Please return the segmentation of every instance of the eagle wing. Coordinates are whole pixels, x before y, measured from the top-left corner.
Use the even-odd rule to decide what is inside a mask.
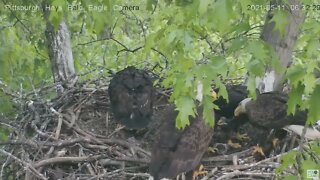
[[[175,120],[178,113],[174,110],[174,106],[170,106],[167,111],[164,115],[165,119],[159,130],[159,136],[155,143],[153,147],[151,160],[150,165],[150,171],[155,179],[168,178],[175,178],[178,174],[192,170],[199,164],[202,157],[205,152],[206,152],[213,134],[213,129],[209,125],[204,122],[202,115],[202,109],[198,108],[198,116],[195,118],[190,118],[190,125],[185,128],[186,129],[180,130],[176,129],[175,124]]]
[[[307,117],[307,111],[301,111],[297,110],[295,115],[287,115],[287,107],[288,95],[278,92],[268,92],[270,93],[265,93],[258,95],[256,100],[250,102],[246,108],[247,109],[249,118],[251,123],[255,124],[255,125],[270,129],[274,128],[276,129],[280,129],[287,125],[295,124],[300,125],[304,125],[306,121]]]

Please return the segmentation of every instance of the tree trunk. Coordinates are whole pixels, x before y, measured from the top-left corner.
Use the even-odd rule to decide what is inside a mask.
[[[56,82],[63,82],[68,84],[74,77],[75,75],[75,71],[73,57],[70,42],[70,38],[69,31],[65,22],[61,22],[60,24],[57,32],[54,32],[54,30],[53,26],[49,23],[47,25],[46,35],[48,42],[49,56],[52,66],[53,75],[55,83]]]
[[[275,50],[280,60],[280,62],[283,68],[287,68],[291,64],[293,55],[292,53],[294,45],[297,39],[299,32],[299,26],[303,23],[304,19],[304,15],[302,11],[298,9],[290,10],[290,7],[295,5],[300,5],[299,0],[289,0],[289,7],[286,7],[289,14],[288,17],[288,24],[286,27],[285,35],[282,38],[278,30],[274,30],[275,23],[269,21],[273,16],[273,12],[270,10],[268,13],[262,33],[261,38],[272,46]],[[282,90],[283,76],[285,74],[278,74],[269,66],[266,71],[264,78],[257,78],[257,88],[262,92],[267,92],[277,90]],[[275,0],[270,3],[276,6],[280,4]]]
[[[44,16],[47,22],[47,26],[46,28],[45,35],[47,40],[50,60],[53,74],[54,82],[59,84],[57,87],[58,94],[61,94],[64,90],[64,88],[68,88],[73,86],[77,80],[75,72],[74,63],[71,46],[70,39],[70,33],[68,29],[67,24],[63,21],[60,22],[59,26],[57,31],[55,33],[54,27],[49,20],[49,16],[50,12],[45,7],[51,4],[47,1],[43,2],[44,9],[43,7]]]

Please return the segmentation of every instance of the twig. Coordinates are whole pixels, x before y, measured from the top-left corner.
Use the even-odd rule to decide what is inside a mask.
[[[14,140],[10,140],[5,142],[0,142],[0,146],[5,145],[23,145],[28,146],[32,148],[39,148],[39,145],[35,142],[31,140],[22,141]]]
[[[246,149],[246,150],[239,152],[227,155],[216,156],[214,157],[209,157],[202,159],[202,162],[220,161],[231,161],[233,160],[233,156],[238,156],[240,158],[246,156],[251,153],[251,150],[250,149]]]
[[[12,154],[8,152],[3,150],[4,149],[0,149],[0,152],[12,158],[21,164],[26,168],[30,170],[31,170],[31,172],[39,178],[45,180],[46,180],[48,179],[39,172],[30,164],[20,159]]]
[[[83,43],[79,43],[75,46],[82,46],[97,42],[101,41],[110,40],[110,38],[109,37],[105,37],[107,38],[98,39],[90,41]]]
[[[268,158],[255,163],[250,164],[246,165],[247,164],[241,165],[230,166],[226,168],[224,169],[226,170],[241,170],[251,168],[259,165],[263,163],[271,161],[280,157],[284,155],[285,154],[287,153],[282,153],[284,154],[279,154],[279,155]]]
[[[123,172],[121,173],[127,176],[140,177],[150,177],[150,174],[146,173],[133,173],[127,172]]]
[[[47,134],[47,133],[40,131],[36,125],[35,121],[32,121],[31,124],[31,126],[36,133],[42,137],[43,137],[53,140],[59,140],[57,139],[56,138],[52,136]]]
[[[61,130],[62,122],[62,118],[63,118],[61,114],[61,109],[59,109],[58,122],[56,130],[55,137],[57,139],[59,139]]]
[[[201,179],[202,180],[207,180],[212,176],[218,171],[218,170],[217,166],[216,168],[213,168],[206,176]]]
[[[154,48],[152,48],[150,49],[156,52],[162,56],[165,60],[165,68],[167,69],[169,65],[168,58],[164,55],[165,54],[160,51]]]
[[[99,159],[105,158],[108,156],[104,155],[94,155],[94,156],[76,157],[57,157],[46,159],[39,161],[34,164],[34,167],[37,168],[54,164],[64,163],[68,162],[69,163],[89,162],[95,161]]]
[[[4,168],[9,164],[10,160],[10,156],[7,156],[6,160],[5,161],[1,167],[0,178],[2,180],[5,178],[3,176]]]
[[[229,173],[219,177],[220,178],[215,179],[217,180],[230,179],[233,177],[238,176],[251,176],[262,177],[266,177],[270,178],[275,175],[273,174],[275,173],[269,173],[259,172],[261,173],[246,172],[235,170],[237,171],[231,172]]]
[[[125,157],[121,157],[123,158],[115,158],[115,160],[122,161],[133,162],[138,163],[142,163],[147,164],[151,161],[144,159],[137,159]]]

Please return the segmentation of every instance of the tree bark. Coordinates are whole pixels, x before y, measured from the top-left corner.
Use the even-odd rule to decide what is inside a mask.
[[[64,88],[68,88],[73,86],[77,80],[74,66],[74,62],[72,52],[70,40],[70,33],[68,29],[67,24],[63,21],[60,22],[59,26],[57,31],[55,33],[54,27],[49,20],[49,16],[50,12],[44,7],[50,4],[48,1],[44,1],[43,6],[44,6],[43,10],[44,16],[47,22],[47,25],[45,33],[48,45],[49,56],[51,64],[54,82],[60,84],[56,87],[59,95],[64,91]]]
[[[54,32],[54,30],[53,26],[49,23],[48,23],[46,32],[46,36],[48,41],[49,56],[52,66],[53,75],[55,83],[56,82],[64,82],[66,83],[74,78],[75,75],[75,71],[73,57],[70,42],[70,38],[69,31],[65,22],[61,22],[60,24],[57,32]]]
[[[299,0],[289,0],[289,7],[286,8],[289,14],[288,17],[288,24],[286,27],[285,35],[282,38],[278,30],[274,30],[275,23],[269,21],[273,16],[273,12],[270,10],[268,13],[262,33],[261,38],[272,46],[275,50],[280,60],[280,62],[283,68],[287,68],[292,62],[293,53],[292,53],[294,45],[296,41],[299,34],[299,26],[303,23],[304,19],[304,15],[302,11],[298,9],[289,9],[295,5],[300,5]],[[279,74],[274,71],[269,65],[266,70],[265,76],[262,78],[257,78],[257,88],[262,92],[267,92],[277,90],[282,90],[283,76],[285,74]],[[275,6],[280,5],[278,0],[274,0],[270,3]]]

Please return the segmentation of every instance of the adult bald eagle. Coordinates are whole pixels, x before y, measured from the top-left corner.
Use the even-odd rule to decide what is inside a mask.
[[[307,118],[307,112],[303,111],[297,110],[294,115],[287,115],[287,105],[288,97],[286,94],[279,92],[268,92],[257,95],[257,99],[247,98],[241,101],[234,113],[236,117],[242,114],[246,114],[250,123],[251,123],[254,127],[269,131],[274,128],[276,132],[280,132],[280,130],[286,126],[291,125],[305,125]],[[255,148],[252,154],[258,154],[264,157],[268,155],[275,144],[275,139],[280,139],[275,135],[268,139],[263,139],[259,142],[259,146]],[[262,144],[262,149],[260,146]]]
[[[209,144],[213,133],[213,129],[203,120],[202,109],[200,106],[197,110],[198,114],[195,118],[190,118],[190,125],[186,127],[182,130],[177,129],[175,126],[175,120],[178,113],[175,109],[175,105],[169,105],[163,113],[163,117],[164,121],[160,127],[158,135],[153,146],[152,151],[150,166],[150,173],[154,178],[156,180],[163,178],[173,178],[182,173],[187,172],[193,170],[198,166],[203,155],[208,149]],[[211,113],[214,115],[214,112]]]
[[[305,125],[307,118],[307,111],[301,111],[297,110],[294,115],[287,115],[287,105],[288,97],[286,94],[279,92],[269,92],[258,95],[256,101],[251,98],[247,98],[240,102],[239,106],[235,110],[234,115],[238,116],[242,114],[246,114],[250,123],[258,127],[269,129],[280,129],[288,125]]]
[[[151,120],[153,109],[153,101],[154,89],[153,84],[151,78],[147,72],[143,70],[137,69],[132,66],[130,66],[116,73],[111,81],[109,86],[108,91],[110,99],[111,107],[113,114],[116,120],[128,128],[133,129],[138,129],[146,127]]]

